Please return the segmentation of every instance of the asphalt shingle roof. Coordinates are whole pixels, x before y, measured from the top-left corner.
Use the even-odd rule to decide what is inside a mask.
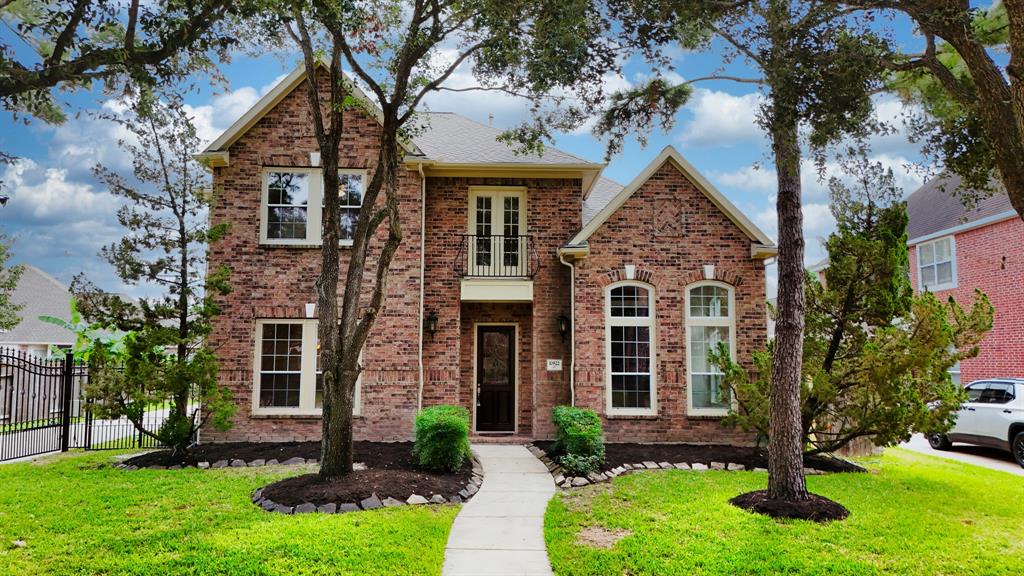
[[[991,196],[979,200],[973,208],[968,211],[955,193],[962,181],[957,175],[944,175],[931,180],[915,191],[907,199],[909,221],[908,228],[908,237],[912,239],[931,234],[1007,211],[1013,210],[1007,195],[1001,188]]]
[[[614,181],[604,177],[600,177],[596,182],[589,195],[583,204],[582,211],[582,223],[584,227],[613,199],[623,190],[624,186]]]
[[[504,130],[483,124],[451,112],[432,112],[423,114],[424,131],[411,139],[427,158],[441,162],[462,164],[467,163],[530,163],[553,164],[581,164],[590,162],[553,147],[545,147],[542,154],[518,154],[514,148],[496,139]]]
[[[0,345],[22,343],[63,344],[72,345],[75,340],[74,334],[65,329],[39,320],[39,316],[46,315],[67,319],[70,315],[70,303],[71,295],[67,287],[48,274],[33,266],[27,264],[12,297],[14,303],[24,305],[18,314],[21,318],[19,324],[9,331],[0,333]]]

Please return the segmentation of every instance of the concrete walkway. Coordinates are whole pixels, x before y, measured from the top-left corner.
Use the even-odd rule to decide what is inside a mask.
[[[543,534],[543,518],[547,503],[556,490],[553,480],[544,465],[521,445],[474,445],[473,449],[484,470],[483,484],[479,492],[461,509],[452,526],[445,553],[443,576],[518,576],[551,575]]]

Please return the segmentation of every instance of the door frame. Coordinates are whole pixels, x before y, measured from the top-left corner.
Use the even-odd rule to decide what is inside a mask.
[[[519,408],[520,356],[520,328],[518,322],[474,322],[472,326],[473,334],[472,385],[472,394],[471,398],[472,408],[472,433],[481,435],[496,434],[509,434],[510,432],[500,431],[477,431],[477,403],[478,371],[479,332],[478,327],[485,326],[513,326],[514,350],[513,366],[514,374],[514,395],[513,405],[514,427],[511,434],[518,434],[519,416]]]

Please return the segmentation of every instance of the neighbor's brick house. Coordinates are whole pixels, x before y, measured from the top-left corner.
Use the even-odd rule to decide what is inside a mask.
[[[965,360],[951,372],[964,384],[978,379],[1001,377],[1024,377],[1024,222],[1013,209],[1005,192],[1000,191],[979,201],[975,207],[967,209],[955,194],[961,180],[953,175],[931,180],[908,197],[908,241],[911,282],[917,292],[927,288],[943,301],[951,295],[961,306],[969,307],[973,301],[975,289],[980,289],[988,296],[995,310],[993,328],[981,343],[979,357]]]
[[[568,402],[595,409],[604,416],[609,440],[744,442],[752,438],[720,425],[729,403],[718,391],[716,370],[706,363],[706,350],[717,341],[726,341],[737,360],[746,365],[766,340],[764,260],[777,252],[771,241],[675,151],[668,147],[626,187],[601,177],[603,166],[549,147],[543,154],[522,156],[495,140],[500,131],[453,114],[428,113],[424,132],[406,144],[400,187],[403,240],[392,264],[386,303],[363,351],[356,434],[360,439],[403,440],[411,438],[413,420],[419,408],[442,403],[464,405],[473,415],[473,435],[501,434],[518,439],[552,437],[551,408]],[[230,387],[239,406],[230,432],[203,429],[202,440],[315,440],[320,434],[314,282],[318,274],[320,216],[319,152],[312,133],[300,69],[287,77],[200,155],[212,168],[217,201],[211,212],[212,222],[231,222],[230,234],[210,249],[210,266],[230,265],[233,289],[209,339],[221,362],[221,381]],[[362,187],[374,170],[380,125],[372,113],[349,109],[339,156],[344,179],[343,224],[359,209]],[[385,237],[383,228],[375,239],[375,254]],[[343,275],[348,258],[344,247],[340,258]]]

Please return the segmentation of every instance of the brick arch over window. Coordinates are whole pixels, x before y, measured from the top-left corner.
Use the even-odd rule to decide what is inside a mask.
[[[688,286],[696,282],[707,280],[719,281],[730,285],[737,288],[743,284],[743,276],[734,270],[718,268],[716,265],[714,275],[710,277],[706,275],[703,267],[692,270],[683,275],[682,280],[682,285]]]
[[[625,281],[632,281],[644,283],[654,286],[658,284],[656,274],[651,270],[638,266],[637,265],[633,278],[627,278],[626,272],[624,266],[601,274],[598,278],[602,289],[614,283]]]

